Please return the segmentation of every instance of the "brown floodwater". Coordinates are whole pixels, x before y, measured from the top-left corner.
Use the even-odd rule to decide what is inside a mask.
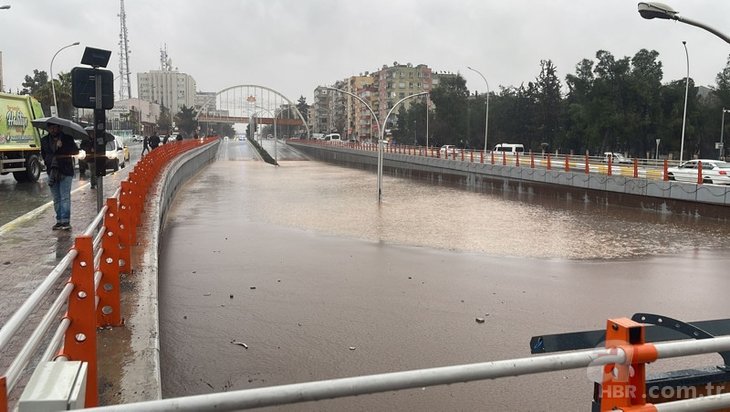
[[[514,200],[508,195],[483,194],[385,176],[382,204],[377,205],[375,174],[311,161],[282,162],[278,169],[262,162],[237,161],[229,156],[213,163],[188,183],[175,200],[163,237],[160,262],[160,313],[163,396],[171,397],[370,374],[531,356],[528,341],[534,335],[603,328],[607,318],[629,316],[636,312],[652,312],[690,321],[727,317],[729,229],[724,224],[576,201],[540,199],[540,204]],[[588,410],[593,388],[586,371],[579,370],[364,396],[272,408],[268,410],[314,411],[433,410]],[[696,359],[664,368],[695,366]],[[230,342],[234,340],[247,343],[248,349]]]

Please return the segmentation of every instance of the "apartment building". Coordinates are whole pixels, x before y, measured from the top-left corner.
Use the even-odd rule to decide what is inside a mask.
[[[429,93],[437,82],[431,69],[426,65],[399,64],[395,61],[393,66],[384,65],[378,72],[360,74],[335,83],[333,87],[352,93],[367,102],[376,114],[377,120],[357,99],[346,93],[333,93],[321,87],[316,88],[312,114],[315,118],[310,117],[312,131],[319,133],[338,132],[343,136],[363,141],[377,138],[380,132],[378,128],[378,120],[383,121],[391,108],[399,101],[405,97],[425,91]],[[397,123],[397,113],[393,113],[388,119],[387,130]],[[407,110],[415,100],[409,99],[400,104]]]
[[[151,70],[151,71],[137,74],[138,86],[138,95],[140,99],[156,103],[169,108],[172,114],[176,114],[183,105],[187,107],[194,107],[196,96],[196,83],[192,76],[175,70]]]

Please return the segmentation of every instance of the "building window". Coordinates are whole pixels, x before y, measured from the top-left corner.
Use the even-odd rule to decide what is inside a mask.
[[[399,84],[399,88],[402,89],[406,88],[405,87],[405,82],[400,82]]]

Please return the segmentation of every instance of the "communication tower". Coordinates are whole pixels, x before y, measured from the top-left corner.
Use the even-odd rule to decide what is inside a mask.
[[[118,16],[120,17],[120,30],[119,41],[120,51],[119,72],[120,76],[119,89],[119,99],[121,100],[131,98],[131,88],[129,64],[129,57],[130,51],[128,45],[128,35],[126,23],[126,15],[124,5],[124,0],[120,0],[120,12]]]

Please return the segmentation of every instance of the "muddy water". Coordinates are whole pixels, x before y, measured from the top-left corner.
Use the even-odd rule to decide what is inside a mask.
[[[285,162],[277,169],[259,162],[221,161],[214,163],[189,183],[178,197],[164,235],[160,265],[160,309],[163,394],[168,397],[233,390],[315,380],[530,356],[528,342],[532,335],[603,328],[605,319],[645,311],[691,320],[727,317],[729,229],[716,223],[687,220],[583,203],[521,203],[504,197],[474,193],[385,177],[383,205],[375,203],[375,179],[372,173],[313,162]],[[314,411],[431,410],[588,410],[593,386],[583,370],[455,385],[281,407],[271,410]],[[247,343],[248,349],[230,342],[234,340]]]

